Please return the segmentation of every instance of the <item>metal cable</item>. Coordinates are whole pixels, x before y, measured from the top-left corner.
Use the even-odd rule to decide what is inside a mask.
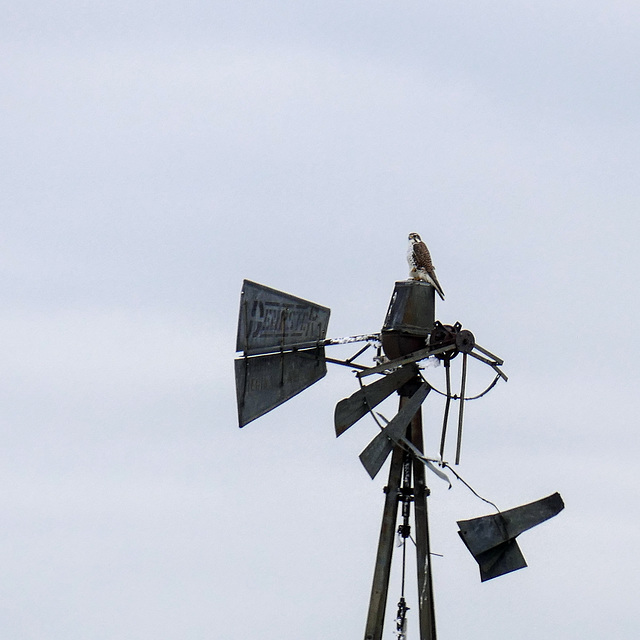
[[[451,395],[445,392],[439,390],[429,383],[420,371],[419,374],[423,380],[425,382],[431,386],[432,391],[446,398],[457,400],[462,399],[456,394]],[[488,393],[497,383],[501,376],[497,375],[496,377],[486,389],[478,395],[470,397],[465,397],[464,400],[467,401],[478,399],[482,397]]]
[[[475,491],[471,485],[467,482],[446,462],[441,462],[442,466],[450,470],[458,480],[462,482],[473,494],[481,500],[490,505],[494,507],[499,514],[501,511],[496,504],[489,500],[483,497]]]

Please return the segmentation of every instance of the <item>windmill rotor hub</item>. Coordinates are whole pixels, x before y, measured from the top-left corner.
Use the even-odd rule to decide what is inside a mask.
[[[475,345],[475,339],[473,334],[471,331],[462,329],[457,333],[455,341],[456,347],[459,352],[466,353],[470,353],[473,349]]]
[[[473,333],[467,329],[462,329],[462,325],[458,322],[453,325],[446,325],[436,321],[428,341],[429,346],[435,348],[449,346],[455,346],[454,350],[449,351],[436,355],[440,359],[452,359],[459,353],[470,353],[475,346],[475,339]]]

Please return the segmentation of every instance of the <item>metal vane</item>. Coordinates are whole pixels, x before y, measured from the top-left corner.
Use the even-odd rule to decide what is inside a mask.
[[[317,342],[325,338],[330,314],[330,309],[245,279],[243,285],[236,345],[236,351],[241,351],[246,355],[252,355],[295,345],[315,346]]]

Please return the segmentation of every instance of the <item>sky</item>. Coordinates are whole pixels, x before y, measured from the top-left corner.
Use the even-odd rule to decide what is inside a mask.
[[[447,299],[436,307],[441,322],[461,322],[481,345],[502,357],[509,381],[466,407],[462,460],[457,470],[478,492],[506,510],[559,491],[567,506],[561,514],[518,538],[529,567],[482,584],[477,566],[457,535],[456,521],[489,514],[492,510],[455,479],[451,488],[431,474],[429,505],[438,638],[635,639],[640,626],[638,540],[640,527],[637,416],[639,338],[636,333],[640,183],[640,5],[628,0],[541,2],[379,0],[342,2],[24,0],[0,3],[0,164],[2,307],[0,311],[0,636],[17,640],[340,639],[363,637],[388,467],[372,482],[357,458],[378,428],[367,418],[335,440],[333,406],[359,388],[351,370],[333,366],[318,384],[241,430],[237,426],[233,365],[240,288],[244,277],[331,308],[330,337],[380,331],[395,282],[407,278],[406,235],[418,231],[428,244]],[[436,454],[443,402],[430,396],[424,406],[426,452]],[[385,638],[392,638],[400,566],[394,563]],[[484,389],[492,372],[473,366],[467,385],[470,392]],[[417,611],[416,594],[407,586],[410,617]],[[356,350],[336,346],[330,355],[347,357]],[[424,373],[442,385],[442,367]],[[413,616],[407,638],[418,638]],[[382,408],[392,418],[395,398]]]

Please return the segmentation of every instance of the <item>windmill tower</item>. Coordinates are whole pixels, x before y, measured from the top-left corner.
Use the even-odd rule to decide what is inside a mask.
[[[336,404],[334,422],[337,437],[367,415],[375,419],[381,430],[360,454],[360,460],[371,478],[375,478],[387,459],[391,457],[369,604],[363,640],[382,640],[391,568],[396,536],[401,540],[403,573],[402,590],[396,617],[396,633],[401,640],[406,637],[406,613],[408,609],[404,595],[404,572],[406,560],[406,539],[415,537],[419,640],[436,640],[436,631],[427,499],[429,494],[426,478],[427,468],[443,478],[445,467],[460,477],[444,459],[452,400],[458,404],[455,462],[460,462],[468,357],[474,358],[494,370],[495,379],[477,398],[489,392],[500,379],[507,379],[501,368],[503,361],[476,343],[474,335],[460,324],[444,325],[435,320],[435,290],[430,283],[414,280],[396,282],[381,332],[333,339],[326,338],[330,309],[245,279],[241,295],[236,351],[242,354],[235,361],[239,427],[245,426],[320,380],[327,372],[327,363],[348,367],[354,371],[360,388]],[[564,506],[558,493],[538,501],[481,518],[458,522],[461,538],[478,563],[483,582],[527,565],[514,538],[522,532],[557,514]],[[436,357],[444,363],[446,379],[445,402],[438,458],[425,454],[421,406],[435,389],[422,374],[421,362]],[[351,358],[343,360],[326,356],[326,346],[365,343]],[[388,421],[374,411],[378,405],[393,394],[399,395],[398,413]],[[459,395],[451,392],[451,363],[460,355],[461,378]],[[372,346],[376,354],[373,365],[360,364],[358,360]]]

